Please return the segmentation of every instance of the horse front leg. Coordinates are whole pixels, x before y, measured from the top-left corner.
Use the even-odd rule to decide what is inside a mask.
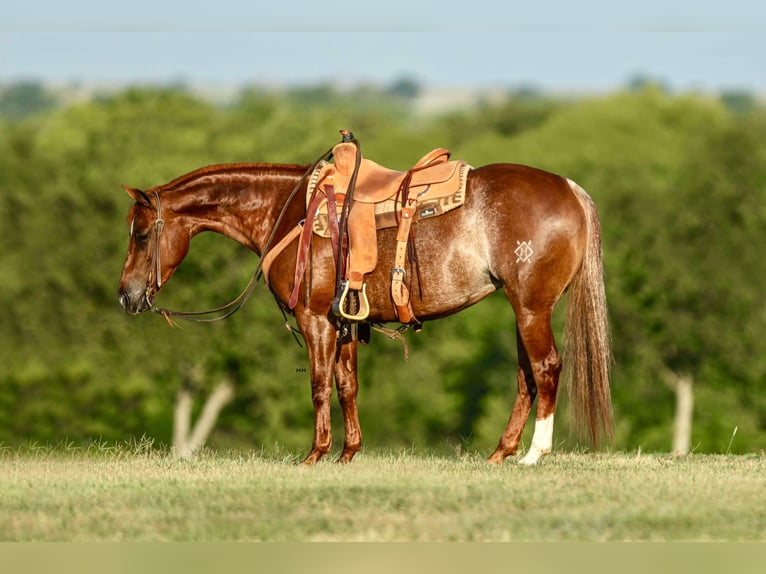
[[[362,437],[359,420],[357,402],[358,386],[357,353],[357,341],[354,339],[341,345],[335,365],[335,377],[339,400],[343,413],[345,429],[345,437],[343,450],[338,460],[341,464],[350,462],[356,453],[361,449]]]
[[[312,397],[315,418],[314,423],[314,436],[311,450],[307,457],[303,460],[302,464],[314,464],[329,452],[332,443],[330,402],[332,393],[333,365],[335,358],[336,330],[326,317],[304,313],[296,316],[305,340],[309,357],[311,381]]]

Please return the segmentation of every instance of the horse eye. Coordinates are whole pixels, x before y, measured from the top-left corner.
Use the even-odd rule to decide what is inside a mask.
[[[144,244],[148,242],[150,235],[147,233],[136,233],[135,235],[136,241],[140,244]]]

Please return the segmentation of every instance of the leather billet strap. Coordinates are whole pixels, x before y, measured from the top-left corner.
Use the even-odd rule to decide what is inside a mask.
[[[399,321],[403,323],[417,322],[411,304],[409,291],[405,283],[406,279],[405,266],[411,227],[417,205],[417,198],[407,200],[407,204],[402,207],[400,223],[397,232],[397,242],[394,266],[391,272],[391,294]]]

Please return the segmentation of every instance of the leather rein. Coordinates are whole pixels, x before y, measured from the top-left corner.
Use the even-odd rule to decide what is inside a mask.
[[[333,146],[312,163],[293,189],[284,203],[263,249],[262,254],[257,266],[244,289],[235,299],[224,305],[204,311],[175,311],[155,306],[152,300],[153,295],[162,287],[162,273],[160,241],[165,225],[160,197],[158,192],[154,191],[156,217],[153,228],[154,242],[150,270],[145,293],[145,297],[151,311],[162,315],[172,326],[177,326],[171,318],[175,317],[189,321],[210,323],[226,319],[238,311],[250,297],[256,286],[262,270],[262,264],[265,254],[270,250],[275,239],[276,233],[290,205],[298,192],[320,162],[331,159]]]

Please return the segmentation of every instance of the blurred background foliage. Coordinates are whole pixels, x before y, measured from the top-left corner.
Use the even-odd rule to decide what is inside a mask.
[[[423,113],[418,106],[419,85],[405,78],[388,87],[339,90],[322,85],[276,91],[251,86],[226,103],[216,103],[183,86],[129,88],[67,104],[43,86],[25,82],[0,89],[0,444],[118,441],[146,435],[162,445],[170,442],[175,395],[190,368],[201,369],[203,393],[222,380],[234,381],[237,397],[223,412],[208,446],[221,449],[307,450],[311,440],[312,412],[305,351],[294,343],[270,294],[261,286],[243,310],[226,322],[172,329],[158,316],[127,317],[117,303],[116,288],[127,244],[129,199],[119,184],[148,188],[207,164],[244,161],[307,163],[338,140],[338,128],[353,128],[368,158],[405,170],[428,150],[441,145],[476,166],[499,161],[531,164],[577,180],[594,198],[602,219],[607,287],[615,356],[613,391],[617,431],[613,449],[669,451],[675,401],[668,374],[692,377],[696,396],[692,446],[695,452],[762,452],[766,443],[766,355],[764,351],[766,266],[762,262],[766,213],[766,108],[751,94],[677,94],[644,80],[613,94],[569,97],[519,90],[439,113]],[[401,346],[378,335],[360,354],[360,409],[366,448],[422,448],[491,451],[504,428],[516,390],[515,328],[511,307],[499,293],[463,313],[425,326],[423,334],[409,335],[411,361],[404,363]],[[208,308],[229,300],[239,292],[257,263],[257,256],[224,237],[205,234],[195,239],[186,261],[158,299],[163,306],[186,309]],[[562,448],[576,446],[567,429],[564,391],[555,441]],[[336,439],[342,434],[339,412],[334,411]],[[554,318],[560,332],[563,314]]]

